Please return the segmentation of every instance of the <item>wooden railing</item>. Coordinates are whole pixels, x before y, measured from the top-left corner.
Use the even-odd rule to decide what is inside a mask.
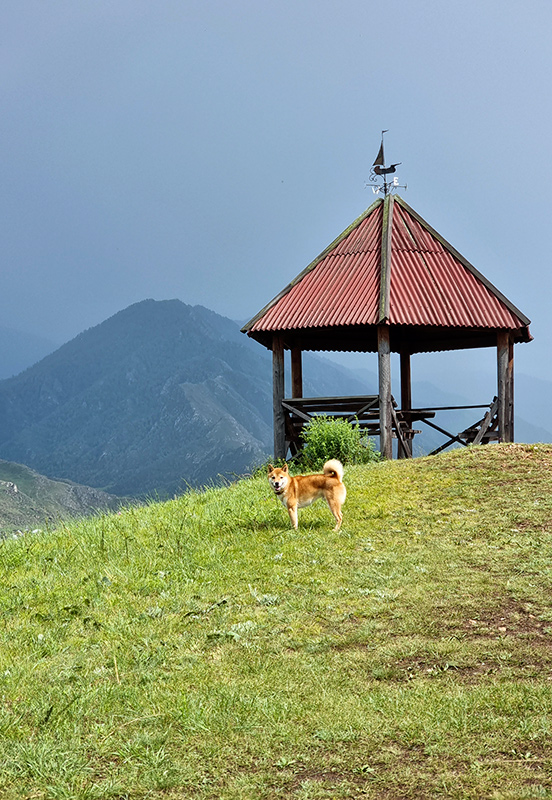
[[[479,409],[487,408],[487,410],[483,417],[459,433],[455,434],[436,424],[420,417],[420,421],[448,437],[447,441],[439,447],[433,450],[429,455],[435,455],[455,443],[466,446],[470,444],[486,444],[500,439],[500,432],[498,428],[498,397],[494,397],[490,404],[484,405],[437,407],[432,409],[434,412]]]
[[[398,442],[398,457],[403,458],[412,458],[412,442],[415,435],[422,432],[413,427],[414,423],[422,423],[449,437],[444,444],[432,451],[431,455],[438,453],[455,443],[463,445],[474,444],[484,444],[499,438],[497,409],[497,397],[490,404],[482,405],[438,407],[429,408],[398,409],[392,397],[392,422],[393,434]],[[378,395],[361,395],[363,396],[307,398],[286,398],[281,402],[285,414],[286,444],[294,457],[301,448],[301,430],[315,416],[324,415],[352,422],[369,436],[379,436],[381,431],[380,422],[380,407]],[[487,409],[483,417],[459,433],[453,433],[431,421],[439,411],[469,410],[470,409]]]
[[[301,430],[315,416],[324,415],[352,422],[369,436],[380,436],[380,413],[379,394],[347,397],[297,398],[287,398],[282,401],[282,406],[286,415],[286,443],[293,455],[297,454],[301,447]],[[409,411],[407,415],[397,409],[395,401],[392,399],[393,404],[392,415],[393,432],[399,443],[400,455],[404,457],[412,457],[412,437],[421,431],[412,429],[412,423],[422,419],[434,417],[434,412],[429,409]]]

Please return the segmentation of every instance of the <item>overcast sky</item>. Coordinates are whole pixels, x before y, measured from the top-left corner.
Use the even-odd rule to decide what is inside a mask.
[[[403,198],[532,320],[533,343],[516,347],[516,360],[524,371],[551,378],[551,159],[552,3],[548,0],[291,0],[3,0],[0,6],[1,178],[0,222],[3,261],[0,324],[42,335],[60,344],[142,298],[181,299],[241,321],[247,321],[374,201],[373,191],[365,186],[385,128],[386,162],[399,162]]]

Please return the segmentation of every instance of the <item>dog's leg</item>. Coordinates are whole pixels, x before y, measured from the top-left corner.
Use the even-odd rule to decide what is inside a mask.
[[[334,499],[327,498],[327,502],[330,509],[336,521],[336,525],[333,530],[336,532],[340,529],[342,522],[342,516],[341,505]]]
[[[295,507],[289,507],[288,510],[289,516],[292,524],[295,530],[299,529],[298,528],[298,519],[297,506],[293,506]]]

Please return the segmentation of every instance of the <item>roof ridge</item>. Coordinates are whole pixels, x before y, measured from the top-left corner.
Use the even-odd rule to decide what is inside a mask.
[[[391,193],[385,197],[384,201],[382,227],[381,253],[380,266],[380,296],[378,310],[378,324],[389,323],[390,317],[390,292],[391,280],[393,216],[394,198]]]

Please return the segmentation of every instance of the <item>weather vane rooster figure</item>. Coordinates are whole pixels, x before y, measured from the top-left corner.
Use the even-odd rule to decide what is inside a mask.
[[[392,188],[399,187],[398,180],[396,176],[391,183],[387,181],[387,176],[396,172],[396,168],[403,162],[398,162],[387,167],[385,165],[383,136],[388,130],[383,130],[382,133],[380,147],[376,158],[373,163],[370,175],[371,181],[376,181],[378,177],[383,178],[383,185],[375,183],[367,184],[371,186],[376,194],[383,190],[384,195],[388,194]],[[406,185],[400,188],[407,188]]]

